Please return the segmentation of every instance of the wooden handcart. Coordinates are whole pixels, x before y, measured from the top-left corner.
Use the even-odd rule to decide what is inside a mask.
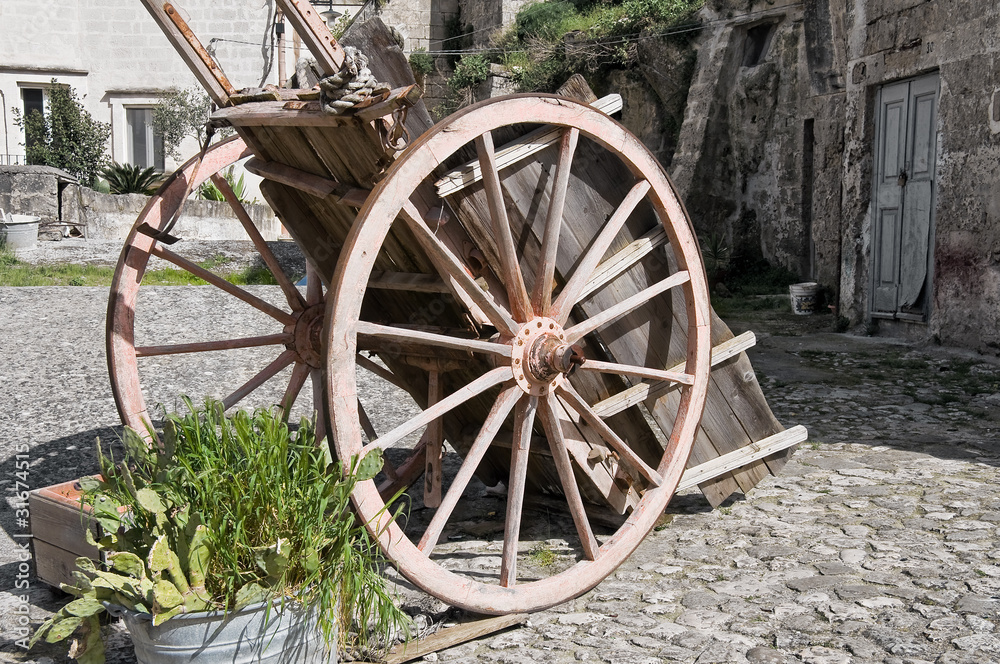
[[[591,589],[623,562],[652,528],[682,481],[699,485],[714,505],[736,490],[748,490],[783,462],[785,448],[805,437],[800,427],[785,433],[768,409],[744,353],[753,337],[734,337],[711,310],[700,252],[688,218],[663,169],[635,137],[609,117],[621,98],[596,99],[583,84],[566,88],[574,96],[516,95],[475,104],[432,126],[405,57],[377,18],[351,28],[343,40],[369,55],[372,73],[393,90],[339,115],[325,114],[313,90],[236,91],[170,4],[141,0],[219,107],[212,122],[236,128],[236,136],[210,147],[181,168],[144,209],[128,239],[117,270],[108,311],[108,360],[115,397],[124,424],[141,429],[149,418],[142,376],[170,356],[202,357],[202,353],[257,347],[276,349],[270,360],[224,400],[231,407],[280,373],[288,382],[279,403],[287,412],[311,378],[315,408],[335,454],[342,459],[380,447],[402,457],[379,482],[362,482],[353,499],[393,564],[414,584],[452,605],[487,615],[531,611],[560,603]],[[274,333],[248,337],[238,329],[209,342],[167,343],[136,339],[137,304],[143,275],[152,256],[172,262],[273,318]],[[219,186],[279,284],[285,303],[280,307],[184,258],[166,230],[192,191],[208,180]],[[463,573],[452,559],[435,551],[475,474],[486,486],[505,485],[502,537],[494,557]],[[518,573],[525,496],[555,494],[572,519],[577,563],[552,574]],[[245,168],[263,177],[262,193],[308,260],[308,283],[304,294],[291,282],[222,175],[223,168],[249,157]],[[328,76],[343,66],[344,51],[306,0],[277,1]],[[418,413],[388,431],[377,431],[368,418],[359,372],[372,374],[409,394]],[[385,499],[423,476],[422,504],[433,516],[415,526],[390,521]],[[592,525],[594,503],[622,515],[611,530]],[[454,474],[444,475],[441,449],[446,439],[462,458]]]

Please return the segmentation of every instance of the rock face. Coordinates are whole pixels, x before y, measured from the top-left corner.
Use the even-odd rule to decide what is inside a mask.
[[[0,166],[0,208],[11,214],[20,214],[38,216],[42,223],[59,220],[58,194],[61,182],[73,181],[72,177],[60,170],[43,166]]]
[[[814,2],[713,0],[701,11],[705,26],[697,41],[698,57],[671,171],[700,232],[724,234],[735,248],[751,251],[834,290],[839,313],[857,322],[873,320],[889,333],[939,339],[984,350],[1000,348],[1000,141],[1000,8],[991,0],[920,2],[905,0],[818,0]],[[914,91],[926,88],[928,95],[911,92],[896,126],[889,98],[902,84]],[[928,148],[924,192],[918,196],[919,151]],[[890,157],[896,140],[901,144],[898,163]],[[881,199],[899,197],[895,208]],[[879,190],[872,186],[876,176],[883,177]]]

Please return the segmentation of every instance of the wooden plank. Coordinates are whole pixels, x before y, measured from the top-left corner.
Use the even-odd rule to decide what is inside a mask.
[[[275,126],[296,127],[310,126],[329,127],[350,126],[355,124],[356,120],[352,116],[332,115],[322,112],[317,102],[309,102],[301,108],[289,105],[287,101],[262,101],[221,108],[212,115],[212,121],[223,121],[235,127]]]
[[[584,77],[580,74],[576,73],[567,80],[556,92],[558,95],[572,98],[590,104],[597,101],[598,97],[594,93]]]
[[[723,474],[740,468],[750,463],[783,451],[807,440],[808,434],[804,426],[799,425],[721,456],[703,464],[687,469],[684,473],[678,486],[678,490],[683,490],[708,481]]]
[[[562,129],[542,127],[527,134],[522,137],[503,146],[496,151],[496,167],[498,171],[510,167],[559,142],[562,135]],[[482,170],[478,161],[470,161],[461,167],[450,172],[435,183],[439,196],[446,197],[482,180]],[[597,109],[608,114],[620,111],[622,107],[621,95],[611,94],[591,104]]]
[[[471,641],[496,632],[526,623],[529,617],[527,612],[478,620],[442,629],[422,639],[395,646],[388,653],[386,664],[401,664],[438,651],[447,649],[466,642]]]
[[[585,425],[577,413],[560,402],[560,407],[555,414],[560,421],[567,450],[574,461],[579,474],[588,479],[592,487],[597,490],[607,503],[621,515],[637,505],[640,497],[632,485],[622,486],[617,482],[615,469],[611,465],[607,447],[593,428]],[[596,451],[605,453],[596,457],[592,454]]]
[[[254,157],[247,161],[244,167],[248,171],[266,179],[296,188],[317,197],[322,198],[333,196],[333,201],[356,207],[363,206],[371,190],[351,187],[343,184],[331,178],[324,178],[278,162],[270,162]]]
[[[368,281],[368,288],[414,292],[433,293],[450,293],[451,291],[442,279],[437,275],[388,272],[373,272]]]
[[[336,115],[325,113],[318,101],[264,99],[234,96],[233,100],[244,99],[239,105],[221,109],[212,115],[213,121],[220,121],[235,126],[311,126],[332,127],[357,126],[362,123],[367,123],[390,114],[400,108],[413,106],[419,100],[421,92],[418,86],[410,85],[394,89],[386,99],[366,105],[363,101],[354,111]]]
[[[75,560],[79,557],[87,557],[97,562],[101,561],[98,549],[86,542],[86,532],[89,528],[96,539],[99,535],[97,525],[90,517],[91,507],[82,504],[82,496],[77,480],[33,490],[29,495],[29,507],[36,573],[39,579],[57,588],[63,583],[73,582],[71,575],[76,568]]]
[[[97,560],[99,556],[97,549],[86,542],[86,532],[88,527],[96,537],[98,531],[96,525],[90,518],[91,509],[81,505],[81,493],[76,480],[32,491],[29,495],[29,507],[32,537],[47,542],[53,546],[73,552],[79,556],[86,556]]]
[[[330,31],[325,22],[308,0],[277,0],[277,4],[302,40],[316,59],[320,70],[325,75],[331,75],[339,72],[343,66],[345,58],[345,52]]]
[[[33,543],[36,576],[48,585],[58,588],[63,584],[73,584],[72,574],[76,569],[76,559],[81,556],[78,552],[67,550],[54,546],[43,540],[35,539]],[[95,562],[101,562],[95,558]]]
[[[379,118],[389,115],[398,109],[412,107],[421,99],[423,92],[418,85],[414,84],[392,90],[388,98],[382,101],[366,107],[361,107],[353,113],[354,117],[363,122],[370,122]]]
[[[159,0],[140,0],[161,29],[174,48],[218,107],[224,107],[230,104],[230,95],[235,94],[235,90],[222,71],[193,34],[173,6],[168,3],[163,3]]]

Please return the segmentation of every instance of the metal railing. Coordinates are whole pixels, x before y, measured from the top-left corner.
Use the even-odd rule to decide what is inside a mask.
[[[27,165],[26,155],[13,155],[0,153],[0,166]]]

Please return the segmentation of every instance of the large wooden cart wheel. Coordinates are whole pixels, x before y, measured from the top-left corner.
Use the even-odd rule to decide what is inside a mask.
[[[302,294],[282,268],[255,226],[249,214],[221,175],[222,170],[252,154],[241,138],[233,137],[217,144],[185,164],[150,200],[139,216],[125,243],[113,280],[107,316],[107,354],[113,393],[123,423],[142,432],[150,420],[146,399],[144,395],[141,366],[144,362],[159,363],[172,356],[213,355],[237,349],[256,348],[273,350],[259,367],[251,367],[250,378],[240,385],[228,386],[223,401],[228,408],[236,404],[288,367],[293,367],[279,404],[288,412],[308,379],[313,378],[314,410],[323,411],[321,351],[325,299],[320,277],[308,268],[306,293]],[[183,200],[203,183],[213,180],[223,193],[264,262],[280,286],[285,302],[277,306],[182,256],[185,244],[167,245],[154,239],[155,232],[163,229],[178,212]],[[246,331],[226,325],[225,317],[207,311],[203,315],[211,317],[214,338],[202,341],[178,343],[168,338],[136,341],[137,299],[150,256],[156,256],[197,277],[259,311],[273,323],[273,333],[248,337]],[[196,400],[202,394],[187,394]]]
[[[393,520],[373,481],[361,483],[353,496],[357,509],[379,538],[386,555],[411,582],[452,605],[487,615],[536,610],[563,602],[594,587],[624,561],[656,523],[680,480],[705,403],[709,369],[709,300],[700,254],[685,212],[660,165],[635,137],[607,116],[587,106],[558,97],[518,95],[480,103],[451,116],[424,134],[399,158],[369,198],[346,241],[331,289],[333,296],[327,319],[327,389],[333,443],[340,459],[397,445],[408,435],[477,403],[482,414],[476,434],[432,519],[422,533],[405,532],[405,524]],[[360,349],[392,346],[424,346],[426,354],[465,352],[479,374],[452,385],[417,416],[372,441],[364,441],[359,420],[356,352]],[[489,321],[474,339],[464,332],[394,323],[372,306],[379,296],[366,288],[387,235],[402,227],[412,234],[437,268],[442,281],[461,292],[454,299],[474,302]],[[509,472],[502,553],[493,573],[452,571],[433,551],[485,454],[497,452],[497,433],[509,428]],[[609,427],[572,383],[595,372],[677,383],[681,398],[659,462],[648,463],[632,452],[629,442]],[[675,268],[668,276],[581,321],[573,310],[589,279],[638,204],[649,205],[665,228]],[[551,454],[579,540],[578,563],[547,578],[519,579],[518,551],[525,486],[530,483],[529,455],[536,450]],[[523,235],[512,232],[501,174],[497,172],[494,136],[526,124],[547,126],[560,132],[547,214],[541,204],[544,226],[537,249],[528,253]],[[479,157],[490,217],[481,221],[491,231],[500,264],[487,266],[507,292],[487,291],[475,260],[456,255],[433,220],[442,200],[428,200],[428,185],[463,147]],[[681,371],[669,371],[663,366],[629,366],[582,357],[576,345],[589,335],[630,316],[640,319],[643,307],[666,292],[681,293],[687,316],[686,360]],[[631,180],[624,198],[566,276],[555,275],[555,263],[573,219],[562,216],[575,150],[585,141],[608,154]],[[599,542],[581,499],[576,470],[567,450],[565,427],[573,420],[600,436],[608,451],[645,484],[640,498],[619,530]]]

